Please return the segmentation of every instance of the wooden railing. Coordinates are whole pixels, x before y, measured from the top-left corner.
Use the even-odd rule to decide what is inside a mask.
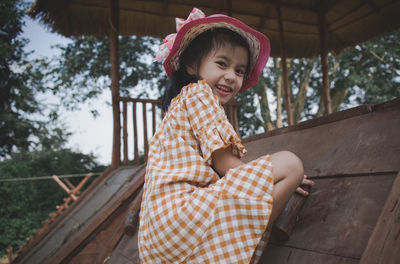
[[[122,131],[123,153],[123,164],[127,166],[129,162],[128,153],[128,103],[131,109],[133,136],[133,146],[134,152],[133,164],[139,164],[139,150],[138,129],[143,128],[144,159],[145,162],[147,158],[148,148],[148,144],[149,140],[155,132],[157,124],[157,108],[159,109],[160,115],[160,121],[163,116],[161,109],[161,100],[141,99],[137,99],[122,97],[121,96],[119,101],[122,102]],[[148,130],[149,123],[147,120],[147,113],[148,105],[152,106],[151,107],[151,127],[152,125],[151,135],[149,135]],[[142,119],[138,118],[138,112],[137,105],[140,104],[142,108]],[[138,125],[138,121],[140,122]]]
[[[143,143],[144,153],[143,151],[144,158],[144,162],[146,162],[148,153],[149,141],[154,134],[159,121],[161,121],[164,115],[161,109],[161,100],[143,99],[136,99],[124,97],[120,97],[119,101],[122,106],[122,135],[123,157],[123,165],[129,165],[129,146],[132,144],[128,144],[128,128],[131,128],[133,135],[133,164],[137,165],[140,163],[139,156],[139,135],[138,130],[142,128],[143,134]],[[238,125],[237,108],[239,107],[239,103],[233,102],[226,105],[225,108],[228,118],[236,131],[238,132]],[[140,118],[138,114],[138,104],[142,113]],[[148,114],[151,107],[151,117],[149,121]],[[148,131],[148,127],[152,126],[151,132]]]

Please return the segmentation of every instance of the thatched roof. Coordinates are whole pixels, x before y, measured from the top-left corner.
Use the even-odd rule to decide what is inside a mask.
[[[322,17],[318,14],[324,15],[327,27],[327,40],[328,50],[338,52],[345,48],[367,40],[382,33],[394,30],[400,27],[400,0],[354,0],[350,1],[340,0],[326,0],[322,1],[310,0],[253,0],[249,1],[237,0],[204,0],[200,1],[158,0],[147,1],[119,0],[120,15],[119,24],[119,34],[124,35],[145,35],[159,37],[163,37],[175,31],[174,17],[186,18],[193,7],[198,7],[208,15],[215,13],[225,13],[243,21],[252,27],[266,34],[271,39],[272,56],[280,56],[280,41],[278,7],[280,9],[286,49],[288,57],[309,57],[319,54],[320,49],[319,28]],[[28,13],[34,18],[38,18],[54,31],[66,36],[93,35],[108,35],[110,30],[109,0],[36,0]]]

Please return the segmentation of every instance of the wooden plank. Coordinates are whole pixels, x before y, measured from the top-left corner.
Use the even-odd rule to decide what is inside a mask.
[[[297,154],[303,161],[306,174],[311,177],[316,175],[321,177],[348,174],[367,174],[385,172],[397,172],[400,162],[400,137],[398,136],[400,129],[400,104],[383,111],[375,112],[358,116],[319,126],[300,130],[285,134],[268,137],[245,143],[246,148],[251,151],[244,157],[243,161],[249,161],[268,153],[272,153],[283,150],[289,150]]]
[[[368,242],[366,249],[363,254],[360,263],[365,264],[396,264],[400,263],[400,190],[400,172],[394,182],[390,193],[387,199],[376,225]]]
[[[98,256],[97,257],[95,263],[103,264],[105,261],[112,252],[112,251],[120,239],[123,234],[125,225],[125,220],[127,215],[127,211],[125,208],[125,210],[121,212],[120,216],[116,217],[112,224],[110,224],[105,231],[103,232],[107,234],[106,240],[102,240],[102,246]],[[141,193],[138,194],[141,195]]]
[[[143,191],[143,187],[142,189],[137,196],[128,209],[126,220],[125,224],[124,233],[130,236],[131,236],[136,232],[139,225],[139,216],[142,199]]]
[[[282,246],[302,249],[308,251],[312,251],[330,255],[335,255],[347,258],[360,259],[374,226],[375,226],[382,207],[393,182],[395,174],[384,175],[353,177],[327,178],[315,179],[315,184],[298,217],[291,236],[287,242],[282,243],[276,239],[272,233],[271,242]]]
[[[98,184],[99,184],[107,177],[113,172],[119,172],[111,167],[108,167],[103,174],[96,178],[80,196],[80,198],[65,210],[65,212],[58,217],[44,230],[38,230],[42,232],[35,235],[23,248],[19,253],[15,259],[15,263],[17,263],[26,257],[33,248],[37,246],[50,232],[68,216],[70,212],[74,210],[78,206],[80,206],[81,202],[84,201],[87,196],[91,194],[92,190],[96,188]]]
[[[112,253],[109,260],[109,263],[121,263],[117,261],[120,259],[128,260],[130,261],[129,263],[141,264],[140,263],[138,247],[138,232],[137,232],[132,236],[124,235],[119,243],[115,249]]]
[[[267,263],[270,264],[333,264],[358,264],[360,260],[338,256],[316,252],[293,248],[280,246],[269,244],[260,259],[259,264]]]
[[[82,232],[78,233],[60,248],[58,250],[56,255],[52,257],[49,263],[62,263],[64,259],[70,257],[70,254],[78,247],[87,239],[91,236],[94,231],[101,225],[121,206],[126,202],[131,200],[134,198],[132,196],[135,192],[144,182],[145,168],[143,168],[139,171],[135,173],[138,174],[134,177],[134,181],[131,185],[120,191],[120,195],[115,197],[114,201],[108,203],[106,207],[105,207],[94,216],[92,217],[90,221],[86,223],[85,227],[82,228]]]
[[[362,105],[357,107],[338,112],[333,113],[327,116],[323,116],[318,118],[307,120],[291,126],[279,128],[257,135],[252,136],[247,138],[243,140],[244,143],[254,141],[260,139],[268,138],[272,136],[280,135],[295,131],[312,128],[318,126],[324,125],[329,123],[341,121],[349,118],[356,117],[361,115],[368,114],[372,112],[372,107],[369,105]]]

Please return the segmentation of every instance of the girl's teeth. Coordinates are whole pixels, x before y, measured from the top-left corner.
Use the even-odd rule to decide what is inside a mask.
[[[230,92],[231,91],[223,87],[217,86],[217,88],[226,92]]]

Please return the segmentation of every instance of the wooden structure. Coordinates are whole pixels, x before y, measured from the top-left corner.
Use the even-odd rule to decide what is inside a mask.
[[[325,110],[329,113],[329,92],[326,63],[328,51],[338,52],[346,47],[369,39],[378,34],[398,28],[400,24],[400,0],[316,1],[312,0],[250,1],[231,0],[203,1],[139,1],[117,0],[101,1],[79,0],[69,1],[57,0],[37,0],[29,13],[34,17],[39,17],[55,31],[67,36],[78,35],[110,35],[113,115],[114,127],[112,166],[83,193],[80,199],[23,248],[12,263],[139,263],[137,247],[137,223],[145,168],[140,166],[116,168],[120,165],[121,139],[120,104],[123,110],[124,165],[128,164],[128,103],[143,103],[142,109],[147,109],[146,104],[152,104],[152,123],[153,131],[157,120],[155,106],[158,102],[141,102],[119,97],[118,35],[148,35],[162,37],[174,31],[174,18],[187,16],[194,5],[208,14],[224,13],[237,18],[270,37],[273,56],[290,57],[304,57],[322,54]],[[380,105],[366,105],[246,139],[245,144],[250,153],[244,158],[250,160],[260,155],[284,149],[291,150],[300,156],[304,162],[307,175],[317,183],[308,199],[291,204],[299,213],[287,212],[294,221],[277,225],[281,233],[275,232],[263,253],[260,263],[386,263],[399,263],[400,253],[395,249],[399,242],[398,203],[400,156],[400,139],[397,134],[400,129],[400,99]],[[286,86],[286,108],[290,109],[290,94]],[[235,125],[235,111],[230,108],[231,119]],[[144,142],[148,134],[144,128]]]
[[[150,1],[136,0],[111,0],[105,1],[83,0],[66,1],[62,0],[36,0],[30,9],[29,14],[34,18],[38,18],[54,31],[66,36],[95,35],[110,36],[111,85],[113,109],[113,144],[112,165],[115,169],[120,165],[121,157],[121,147],[119,106],[118,102],[119,88],[118,35],[143,35],[163,37],[175,31],[175,17],[186,18],[193,7],[198,7],[207,14],[222,13],[235,17],[268,36],[271,42],[271,56],[281,56],[285,96],[284,100],[290,126],[294,123],[291,114],[290,90],[288,84],[286,57],[311,57],[321,54],[323,79],[322,96],[326,115],[332,113],[328,75],[327,55],[329,51],[339,52],[345,48],[367,40],[382,33],[394,30],[400,27],[400,0],[354,0],[350,1],[338,0],[253,0],[249,1],[235,0],[180,1],[174,0],[154,0]]]
[[[270,242],[264,251],[260,263],[305,263],[309,264],[330,263],[348,264],[359,263],[379,263],[392,264],[399,263],[400,253],[397,249],[400,225],[398,221],[399,201],[400,138],[397,133],[400,129],[400,98],[393,101],[378,105],[365,105],[256,136],[243,140],[249,152],[245,157],[246,162],[261,155],[284,149],[292,151],[301,157],[304,163],[306,174],[317,183],[292,222],[292,231],[287,233],[287,241],[273,231]],[[145,170],[143,166],[137,166],[105,171],[82,195],[80,199],[69,207],[43,234],[27,244],[12,263],[104,263],[139,263],[137,245],[137,222]]]
[[[127,166],[129,163],[130,146],[133,146],[133,164],[137,166],[140,162],[139,147],[139,133],[138,129],[142,127],[142,131],[143,147],[144,151],[143,156],[143,161],[146,162],[150,138],[154,135],[157,126],[161,121],[164,114],[161,110],[161,100],[141,99],[136,99],[124,97],[119,97],[118,101],[122,110],[122,129],[123,165]],[[234,101],[229,103],[224,107],[228,116],[228,119],[237,133],[238,133],[238,124],[237,109],[240,104]],[[131,145],[128,141],[128,130],[132,127],[133,141]],[[148,109],[151,108],[151,120],[148,120]],[[137,112],[141,107],[141,115]]]

